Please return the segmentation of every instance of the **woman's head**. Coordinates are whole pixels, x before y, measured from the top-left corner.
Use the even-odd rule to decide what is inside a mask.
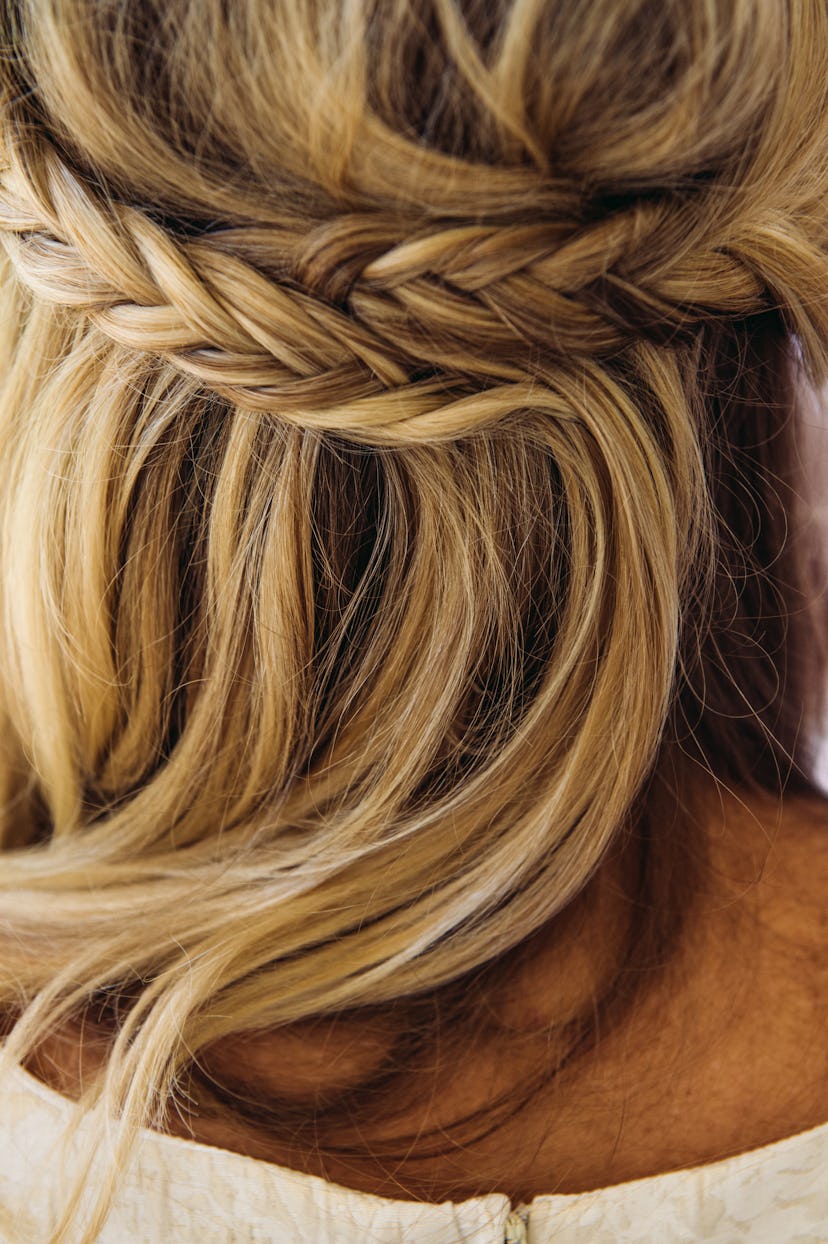
[[[163,4],[32,0],[3,6],[0,221],[6,253],[0,418],[4,834],[0,992],[7,1008],[31,1005],[10,1046],[19,1054],[49,1023],[111,1000],[118,1019],[109,1091],[136,1121],[193,1055],[224,1035],[431,992],[508,952],[577,896],[620,831],[647,819],[648,790],[701,763],[722,780],[774,789],[803,758],[816,656],[800,650],[807,587],[796,541],[795,391],[824,378],[828,356],[828,14],[820,0],[699,2],[376,0]]]

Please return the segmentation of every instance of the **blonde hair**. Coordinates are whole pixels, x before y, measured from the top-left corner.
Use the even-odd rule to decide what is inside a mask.
[[[646,817],[651,784],[683,755],[727,780],[774,789],[782,769],[807,768],[800,729],[810,672],[794,667],[807,587],[785,531],[796,481],[791,445],[794,387],[822,382],[828,367],[828,14],[821,0],[658,0],[476,4],[468,0],[245,0],[245,4],[7,0],[2,7],[0,228],[5,249],[0,422],[2,817],[0,1003],[14,1018],[5,1053],[20,1061],[57,1025],[99,1006],[113,1018],[112,1050],[89,1103],[123,1122],[113,1162],[122,1168],[138,1125],[162,1122],[198,1054],[226,1035],[427,995],[504,956],[578,896],[624,825]],[[94,1239],[114,1189],[110,1179],[82,1237]],[[68,1238],[75,1198],[52,1239]]]

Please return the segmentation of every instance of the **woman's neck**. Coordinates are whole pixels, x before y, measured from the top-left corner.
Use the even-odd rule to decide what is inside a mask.
[[[730,794],[708,804],[706,874],[677,951],[640,989],[630,1014],[540,1091],[530,1105],[481,1141],[431,1159],[419,1157],[417,1143],[391,1176],[381,1162],[320,1159],[309,1147],[287,1146],[254,1124],[207,1111],[171,1126],[181,1134],[385,1196],[457,1200],[496,1188],[524,1201],[542,1192],[583,1190],[697,1163],[754,1147],[828,1119],[828,1068],[823,1037],[828,995],[824,958],[828,816],[823,803],[743,801]],[[528,941],[513,961],[514,975],[488,1004],[498,1012],[500,1036],[481,1040],[448,1065],[434,1058],[396,1092],[398,1109],[368,1136],[379,1147],[399,1133],[428,1134],[509,1090],[555,1053],[555,1041],[617,972],[633,914],[635,851],[613,851],[577,902]],[[242,1035],[213,1048],[201,1062],[216,1080],[247,1095],[311,1101],[364,1080],[385,1060],[399,1032],[391,1011],[386,1020],[307,1023],[274,1033]],[[95,1056],[71,1040],[55,1062],[74,1071]],[[65,1080],[56,1086],[71,1094],[74,1086]]]

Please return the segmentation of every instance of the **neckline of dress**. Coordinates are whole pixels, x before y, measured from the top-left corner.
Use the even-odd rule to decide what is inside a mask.
[[[524,1217],[537,1205],[552,1203],[573,1205],[579,1201],[616,1195],[620,1197],[629,1191],[647,1186],[664,1188],[670,1180],[677,1183],[703,1177],[707,1186],[726,1180],[728,1176],[748,1165],[760,1165],[822,1139],[828,1144],[828,1120],[822,1123],[755,1148],[740,1151],[708,1163],[675,1169],[581,1192],[538,1194],[530,1201],[513,1206],[507,1194],[494,1191],[458,1201],[433,1202],[433,1206],[456,1206],[502,1202]],[[430,1203],[389,1198],[340,1185],[318,1176],[187,1138],[141,1128],[141,1142],[168,1151],[197,1155],[203,1161],[222,1161],[238,1170],[273,1180],[288,1179],[294,1186],[312,1188],[321,1186],[352,1198],[403,1206],[425,1205]],[[59,1093],[19,1064],[11,1070],[23,1090],[38,1097],[44,1104],[65,1114],[73,1110],[77,1103]]]

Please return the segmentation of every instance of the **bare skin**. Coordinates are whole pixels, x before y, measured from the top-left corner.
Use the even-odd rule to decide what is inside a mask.
[[[578,1192],[712,1161],[776,1141],[828,1120],[828,805],[790,801],[779,818],[771,802],[744,803],[729,796],[711,816],[712,877],[688,936],[659,981],[622,1024],[606,1033],[595,1053],[577,1062],[524,1110],[479,1144],[429,1161],[407,1160],[390,1175],[366,1163],[319,1161],[310,1154],[288,1151],[254,1128],[217,1119],[196,1119],[194,1139],[320,1175],[363,1191],[405,1199],[458,1200],[496,1190],[520,1202],[550,1192]],[[520,1029],[539,1019],[557,1021],[577,1011],[612,964],[611,948],[620,942],[629,907],[614,863],[594,883],[591,902],[567,936],[537,937],[510,989],[496,1003],[517,1034],[513,1043],[478,1047],[462,1063],[417,1086],[416,1105],[394,1121],[392,1132],[430,1128],[488,1100],[532,1066],[539,1047],[519,1038]],[[312,1028],[232,1043],[215,1052],[210,1068],[232,1074],[242,1055],[246,1081],[302,1096],[353,1082],[379,1062],[393,1037],[393,1027],[338,1027],[334,1035],[314,1035]],[[47,1077],[64,1092],[76,1090],[81,1050],[65,1046],[57,1060],[67,1073]]]

